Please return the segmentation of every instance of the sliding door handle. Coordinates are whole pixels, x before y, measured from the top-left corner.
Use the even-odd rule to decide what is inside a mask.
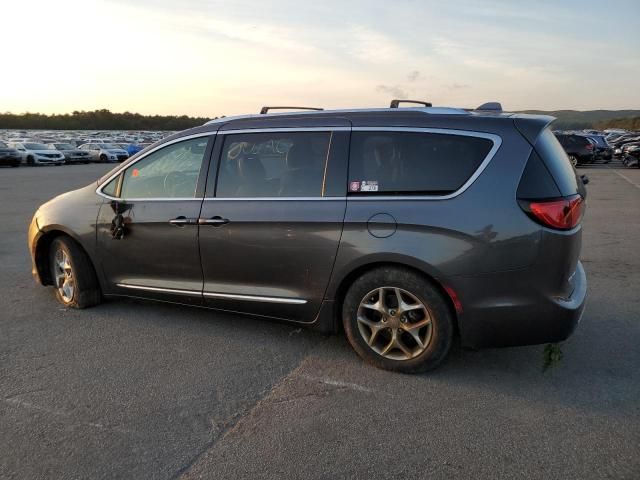
[[[229,219],[223,218],[219,216],[215,216],[209,219],[203,218],[199,218],[198,220],[198,224],[200,225],[221,226],[225,224],[229,223]]]

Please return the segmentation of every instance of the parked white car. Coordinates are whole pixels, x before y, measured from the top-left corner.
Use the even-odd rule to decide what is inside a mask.
[[[65,161],[65,157],[61,152],[53,151],[45,144],[37,143],[22,143],[10,142],[9,146],[18,150],[22,158],[22,162],[31,165],[62,165]]]
[[[87,143],[80,146],[79,149],[90,153],[94,161],[103,162],[121,162],[129,158],[127,151],[108,143]]]

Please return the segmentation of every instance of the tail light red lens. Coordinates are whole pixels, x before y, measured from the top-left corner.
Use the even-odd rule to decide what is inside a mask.
[[[527,202],[525,209],[534,219],[545,226],[556,229],[565,230],[569,230],[577,226],[580,222],[584,213],[585,205],[584,199],[579,195],[575,195],[567,198],[545,201],[535,201]]]

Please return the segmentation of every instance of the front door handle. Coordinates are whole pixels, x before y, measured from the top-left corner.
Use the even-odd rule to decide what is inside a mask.
[[[201,218],[198,219],[198,224],[200,225],[221,226],[225,224],[229,223],[229,219],[223,218],[219,216],[215,216],[209,219]]]
[[[191,218],[187,218],[184,216],[179,216],[179,217],[169,220],[169,223],[178,227],[181,227],[186,225],[195,224],[197,223],[196,219]]]

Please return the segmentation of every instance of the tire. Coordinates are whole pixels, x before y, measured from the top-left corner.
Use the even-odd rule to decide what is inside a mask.
[[[15,163],[10,165],[12,166],[10,167],[15,168],[20,166],[20,164],[19,163]]]
[[[108,158],[105,154],[101,154],[103,155],[100,155],[99,159],[101,163],[107,163],[108,159]]]
[[[34,158],[32,156],[28,156],[27,158],[27,162],[26,163],[31,166],[34,166],[35,164]]]
[[[359,356],[369,363],[379,368],[406,373],[424,372],[436,368],[446,357],[451,347],[454,331],[453,316],[447,303],[437,288],[430,282],[414,271],[396,267],[380,267],[367,272],[353,282],[346,294],[342,307],[342,316],[344,328],[348,341]],[[397,300],[398,292],[406,308],[405,315]],[[380,302],[380,290],[385,298],[384,307]],[[422,346],[415,340],[417,334]],[[389,349],[389,345],[397,345]]]
[[[97,278],[90,259],[77,242],[68,237],[58,237],[52,243],[50,248],[49,257],[51,276],[56,293],[57,300],[64,306],[81,309],[96,305],[101,302],[101,294]],[[68,268],[61,268],[61,260],[68,265]],[[67,288],[57,286],[64,281]]]

